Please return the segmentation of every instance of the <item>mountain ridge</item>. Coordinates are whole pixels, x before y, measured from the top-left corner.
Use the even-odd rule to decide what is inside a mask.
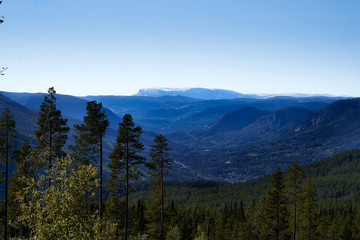
[[[333,98],[338,96],[327,94],[314,94],[294,93],[272,94],[246,94],[242,93],[232,90],[212,88],[146,88],[142,89],[139,89],[138,93],[132,96],[146,96],[150,97],[173,96],[184,96],[198,99],[209,100],[225,99],[246,98],[265,99],[275,97],[293,97],[297,98],[318,97],[328,97]],[[341,98],[345,98],[342,95]]]

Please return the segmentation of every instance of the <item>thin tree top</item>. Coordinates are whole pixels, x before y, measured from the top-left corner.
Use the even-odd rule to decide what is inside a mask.
[[[1,155],[6,152],[8,147],[14,145],[12,144],[9,145],[9,141],[10,141],[16,138],[16,128],[15,130],[16,125],[15,120],[14,120],[9,108],[5,108],[0,119],[0,151]]]
[[[88,131],[90,132],[97,137],[104,136],[106,130],[109,125],[109,122],[105,113],[105,112],[102,107],[102,102],[98,103],[95,101],[91,101],[87,103],[86,111],[87,109],[87,114],[84,118],[84,123]]]
[[[168,151],[172,150],[168,146],[167,139],[161,134],[160,134],[155,137],[154,142],[155,143],[152,147],[150,151],[150,156],[152,159],[152,161],[146,164],[149,169],[154,171],[159,170],[161,170],[157,168],[162,168],[161,171],[165,173],[167,173],[168,172],[164,169],[172,167],[172,163],[171,165],[172,160],[168,155]]]

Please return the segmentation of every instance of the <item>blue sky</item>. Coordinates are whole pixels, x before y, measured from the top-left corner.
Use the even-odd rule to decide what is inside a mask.
[[[8,67],[5,76],[0,77],[1,90],[21,92],[46,92],[49,86],[54,86],[58,93],[77,95],[124,95],[135,94],[139,88],[176,87],[198,87],[229,89],[244,93],[292,93],[296,92],[356,96],[360,96],[360,1],[356,0],[183,0],[104,0],[100,1],[86,0],[3,0],[0,10],[0,14],[5,16],[5,21],[0,27],[0,66]]]

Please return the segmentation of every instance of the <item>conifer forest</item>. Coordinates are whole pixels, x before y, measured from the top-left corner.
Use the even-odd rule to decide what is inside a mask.
[[[351,183],[352,189],[342,189],[342,185],[328,186],[327,194],[340,194],[345,191],[352,193],[342,201],[324,197],[324,185],[345,179],[345,174],[337,180],[330,179],[338,177],[337,173],[327,174],[328,166],[342,162],[349,162],[341,167],[343,172],[351,172],[351,168],[359,170],[360,154],[359,150],[347,151],[325,160],[302,166],[295,160],[285,169],[278,168],[271,174],[258,179],[236,184],[225,184],[205,181],[181,182],[167,181],[166,177],[173,164],[167,140],[161,133],[154,138],[148,157],[144,152],[144,146],[140,139],[143,129],[135,124],[130,114],[125,114],[118,126],[118,133],[115,144],[109,156],[110,164],[104,165],[103,143],[109,123],[101,102],[89,101],[86,108],[87,114],[83,119],[83,123],[74,125],[73,145],[67,145],[69,126],[56,104],[56,91],[52,86],[44,98],[39,110],[36,123],[38,127],[34,134],[35,139],[27,138],[17,139],[16,123],[10,108],[5,108],[1,115],[0,122],[2,196],[1,201],[1,239],[111,239],[212,240],[292,239],[296,240],[325,239],[360,239],[360,211],[356,193],[360,189],[358,173],[345,180]],[[104,179],[104,168],[109,169],[109,177]]]

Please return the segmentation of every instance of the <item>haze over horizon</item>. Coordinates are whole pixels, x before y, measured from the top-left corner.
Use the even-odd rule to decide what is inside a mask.
[[[231,0],[226,2],[217,0],[177,1],[154,0],[150,2],[137,0],[133,1],[105,0],[99,3],[92,0],[63,1],[24,0],[12,1],[4,1],[0,6],[0,16],[5,15],[5,22],[0,25],[1,50],[0,67],[9,67],[4,76],[0,77],[1,86],[0,90],[12,92],[46,92],[49,86],[54,86],[58,93],[78,96],[93,95],[132,95],[142,88],[190,88],[197,87],[233,90],[245,94],[273,94],[296,93],[360,97],[360,19],[358,15],[360,8],[360,1],[321,0],[317,1],[307,0],[299,2],[282,0],[239,1]]]

